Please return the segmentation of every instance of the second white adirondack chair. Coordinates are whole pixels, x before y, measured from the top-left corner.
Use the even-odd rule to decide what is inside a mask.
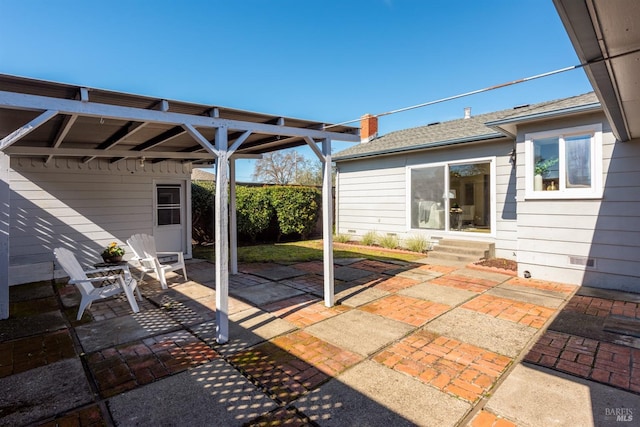
[[[132,292],[135,290],[140,300],[141,298],[137,283],[130,275],[126,277],[120,274],[95,277],[87,277],[88,274],[100,273],[105,274],[113,271],[113,268],[100,268],[88,270],[83,269],[72,252],[64,248],[56,248],[53,252],[58,263],[70,277],[69,283],[76,285],[81,294],[81,300],[76,320],[80,320],[84,311],[91,306],[92,302],[101,299],[107,298],[122,292],[126,294],[127,298],[132,309],[135,313],[139,312],[139,308]],[[94,283],[99,284],[107,281],[106,285],[95,287]]]
[[[179,270],[181,269],[185,280],[187,280],[186,267],[185,268],[184,256],[182,252],[157,252],[154,237],[146,234],[133,234],[127,241],[128,246],[131,248],[135,256],[134,259],[139,262],[142,272],[140,279],[146,274],[151,273],[155,274],[163,289],[167,289],[167,283],[165,275],[168,272]],[[177,257],[177,261],[170,263],[161,263],[158,257],[163,257],[165,256],[173,256]]]

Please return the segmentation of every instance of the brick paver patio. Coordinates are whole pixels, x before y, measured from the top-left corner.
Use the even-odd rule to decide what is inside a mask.
[[[437,388],[473,403],[491,388],[496,380],[511,362],[510,358],[489,351],[448,337],[442,336],[426,331],[418,331],[375,356],[373,360],[398,371],[403,372]]]
[[[549,295],[563,303],[576,291],[576,286],[497,275],[478,274],[448,266],[349,260],[341,265],[344,281],[335,281],[341,289],[363,297],[362,305],[325,307],[323,301],[323,263],[315,261],[283,266],[267,263],[240,266],[241,273],[230,278],[233,314],[253,310],[251,316],[260,316],[260,334],[221,350],[213,340],[202,340],[193,332],[208,321],[215,328],[215,296],[213,282],[171,281],[169,291],[163,291],[153,279],[145,278],[140,314],[132,315],[127,301],[122,296],[94,303],[80,322],[75,322],[77,291],[67,284],[52,287],[66,306],[59,311],[67,318],[52,332],[30,333],[0,342],[0,381],[75,357],[87,366],[87,381],[97,387],[91,402],[51,414],[33,425],[113,425],[115,417],[109,406],[113,396],[132,390],[134,394],[175,379],[190,377],[185,371],[196,371],[208,362],[221,363],[261,393],[274,409],[253,419],[245,425],[310,425],[310,420],[295,400],[309,393],[345,387],[342,380],[365,363],[457,402],[464,402],[467,419],[459,419],[460,425],[514,427],[514,422],[481,407],[521,352],[524,344],[512,353],[497,347],[482,348],[484,343],[441,331],[439,336],[428,326],[464,317],[450,315],[458,312],[470,316],[491,316],[508,322],[487,318],[495,327],[540,328],[524,361],[640,395],[640,349],[596,337],[556,331],[550,320],[559,308],[543,306],[545,299],[537,299],[537,304],[510,299],[510,295]],[[640,319],[640,304],[579,295],[573,297],[562,310],[572,316],[587,316],[602,323],[611,316]],[[104,348],[83,354],[90,324],[118,325],[118,319],[131,320],[128,327],[139,328],[148,334],[122,340],[105,340]],[[381,323],[395,324],[395,334],[346,343],[326,328],[333,322],[348,327],[355,317],[372,323],[362,330],[370,331]],[[38,316],[40,310],[51,310],[56,299],[48,294],[31,304],[20,300],[11,305],[22,316]],[[244,295],[269,289],[270,283],[281,289],[285,299],[250,305]],[[439,303],[428,299],[440,286],[465,290],[472,293],[443,288],[448,299],[439,294]],[[201,262],[194,269],[206,278],[214,266]],[[267,270],[280,274],[279,278],[266,279],[253,274]],[[372,351],[356,353],[366,341]],[[331,402],[331,410],[340,411],[340,402]],[[118,338],[126,336],[106,328],[104,334],[115,333]],[[393,394],[393,390],[376,389],[378,393]],[[516,288],[529,288],[531,292],[514,292]],[[402,416],[403,406],[392,409]],[[296,275],[284,278],[290,270]],[[375,402],[378,396],[365,396]],[[360,420],[341,420],[348,424]],[[289,288],[294,296],[286,298]],[[426,425],[430,415],[424,414]]]
[[[485,294],[483,294],[462,305],[463,308],[472,310],[498,318],[522,324],[536,328],[541,328],[555,311],[554,309],[527,303],[517,301]]]
[[[438,316],[449,310],[451,307],[446,305],[424,300],[401,295],[390,295],[358,308],[363,311],[379,315],[415,326],[420,326]]]

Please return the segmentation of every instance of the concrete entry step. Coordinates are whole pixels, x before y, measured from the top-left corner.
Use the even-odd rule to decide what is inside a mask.
[[[471,263],[483,259],[487,259],[495,257],[495,244],[490,242],[473,241],[453,239],[441,239],[429,254],[429,258]]]

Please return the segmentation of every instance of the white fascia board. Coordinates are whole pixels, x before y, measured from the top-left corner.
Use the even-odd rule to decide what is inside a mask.
[[[309,137],[319,139],[329,138],[334,140],[356,142],[360,141],[359,135],[332,132],[309,129],[216,118],[178,113],[167,112],[129,107],[49,97],[4,91],[0,91],[0,108],[8,108],[30,110],[55,110],[62,114],[76,114],[89,117],[99,117],[120,120],[169,124],[178,126],[186,124],[196,127],[216,128],[225,127],[230,130],[249,131],[253,133],[299,137]]]

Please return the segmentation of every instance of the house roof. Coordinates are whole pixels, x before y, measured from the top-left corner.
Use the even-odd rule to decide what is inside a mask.
[[[325,123],[209,105],[170,100],[0,74],[0,150],[13,157],[38,157],[50,161],[53,157],[80,158],[85,163],[98,157],[107,158],[113,163],[129,158],[143,158],[153,163],[171,159],[177,161],[209,164],[216,156],[216,133],[218,129],[225,130],[228,145],[239,158],[312,143],[328,138],[333,140],[358,141],[358,128],[339,125],[329,127]]]
[[[336,162],[359,158],[415,151],[445,146],[484,141],[513,136],[515,124],[525,121],[535,120],[558,115],[582,112],[594,109],[599,109],[600,105],[594,93],[588,93],[583,95],[535,104],[520,106],[513,108],[440,123],[435,123],[424,126],[401,130],[384,135],[366,143],[362,143],[337,153],[332,157]]]
[[[215,181],[215,174],[200,168],[194,168],[191,173],[191,177],[192,181]]]

